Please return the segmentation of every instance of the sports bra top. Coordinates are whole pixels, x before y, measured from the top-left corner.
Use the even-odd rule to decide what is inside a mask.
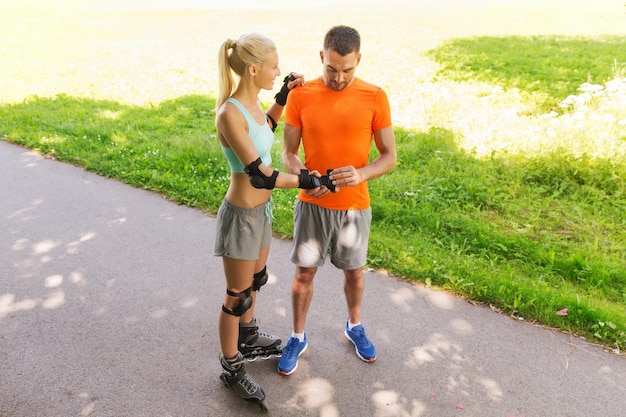
[[[256,121],[244,106],[234,98],[228,98],[226,101],[233,103],[241,112],[246,120],[248,125],[248,134],[264,165],[268,166],[272,163],[271,152],[271,148],[274,141],[274,135],[266,119],[263,125],[258,124]],[[226,158],[232,172],[237,173],[244,173],[244,168],[234,151],[229,147],[224,147],[222,144],[222,150]]]

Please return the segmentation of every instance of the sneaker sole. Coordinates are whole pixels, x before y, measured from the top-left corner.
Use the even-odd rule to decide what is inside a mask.
[[[358,348],[356,344],[350,337],[348,334],[347,330],[345,330],[344,333],[345,337],[354,345],[356,354],[362,361],[369,363],[375,362],[376,361],[376,357],[371,358],[369,359],[365,358],[359,353]]]
[[[288,376],[294,373],[298,367],[298,361],[296,361],[295,367],[290,371],[288,372],[284,371],[279,368],[278,369],[278,373],[284,376]],[[308,346],[308,341],[307,343],[300,353],[299,352],[298,359],[299,359],[302,354],[307,350]]]

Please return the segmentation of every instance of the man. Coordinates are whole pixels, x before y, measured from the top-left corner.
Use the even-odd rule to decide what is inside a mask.
[[[294,212],[294,240],[291,259],[296,265],[292,286],[293,332],[278,363],[278,372],[288,376],[296,370],[299,357],[308,346],[305,330],[306,317],[313,295],[313,280],[318,268],[325,263],[326,255],[330,253],[331,263],[344,272],[344,290],[348,311],[344,334],[354,344],[358,357],[367,362],[376,361],[376,349],[367,337],[360,320],[364,283],[362,268],[366,263],[368,242],[371,220],[371,210],[367,181],[380,177],[392,169],[396,162],[396,151],[388,98],[382,89],[355,77],[355,71],[361,59],[359,33],[351,27],[337,25],[327,32],[320,55],[323,66],[322,76],[291,92],[288,98],[285,120],[283,163],[292,174],[308,168],[314,175],[329,176],[325,186],[300,192]],[[378,156],[369,164],[372,137],[379,152]],[[298,156],[300,143],[304,151],[304,163]]]

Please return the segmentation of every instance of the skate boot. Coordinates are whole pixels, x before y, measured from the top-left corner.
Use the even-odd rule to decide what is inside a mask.
[[[247,372],[244,366],[245,361],[241,353],[238,353],[237,357],[232,360],[227,360],[223,355],[219,355],[222,368],[222,373],[220,379],[225,387],[232,388],[238,396],[247,401],[258,404],[263,411],[268,411],[268,407],[265,401],[265,393],[261,387]]]
[[[258,331],[258,326],[255,318],[253,318],[251,323],[246,324],[242,323],[239,324],[239,329],[238,350],[243,356],[245,360],[254,361],[259,357],[263,359],[268,359],[272,356],[280,357],[282,353],[281,339],[273,335],[264,333]]]

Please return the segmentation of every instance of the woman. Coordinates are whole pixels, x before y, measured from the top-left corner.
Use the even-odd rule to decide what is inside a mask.
[[[289,90],[305,84],[300,74],[291,74],[286,77],[276,100],[267,113],[261,108],[258,96],[261,89],[271,90],[280,72],[275,43],[257,32],[242,35],[238,40],[226,40],[219,49],[219,70],[220,84],[216,119],[217,135],[231,170],[230,184],[219,211],[215,255],[222,257],[227,287],[227,292],[219,318],[219,331],[221,350],[220,360],[223,371],[220,377],[226,386],[232,387],[243,399],[261,404],[265,409],[263,389],[246,372],[244,366],[245,357],[260,353],[266,355],[279,346],[281,341],[274,336],[258,332],[253,312],[258,290],[267,280],[266,265],[271,237],[271,191],[274,187],[315,189],[321,185],[319,173],[303,170],[299,176],[271,169],[271,147],[274,141],[273,132],[282,113]],[[238,77],[238,83],[234,82],[233,71]]]

